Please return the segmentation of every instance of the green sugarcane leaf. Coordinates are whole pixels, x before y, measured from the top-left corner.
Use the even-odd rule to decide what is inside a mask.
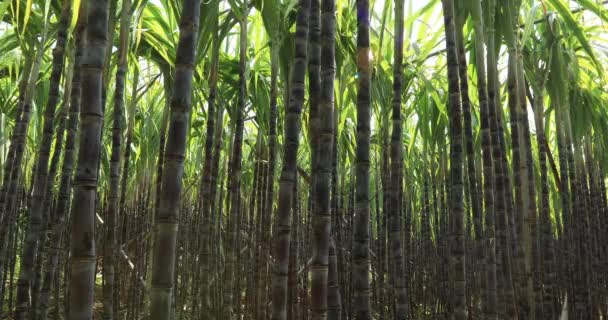
[[[548,0],[551,4],[557,11],[564,20],[569,30],[577,39],[581,45],[584,51],[589,55],[596,65],[598,72],[601,77],[603,74],[603,67],[601,63],[597,58],[585,33],[582,26],[576,19],[573,14],[567,6],[562,0]]]
[[[10,0],[5,0],[1,3],[0,4],[0,19],[3,18],[4,14],[6,11],[6,10],[10,4]]]
[[[534,4],[531,9],[527,12],[525,23],[524,31],[521,42],[523,44],[525,44],[532,33],[534,29],[534,23],[538,9],[539,5],[538,4]]]
[[[604,6],[589,0],[577,0],[576,2],[582,7],[587,10],[592,12],[602,19],[604,22],[608,22],[608,11]]]
[[[24,20],[23,25],[22,34],[25,33],[26,28],[30,17],[31,13],[32,0],[27,0],[24,15]]]

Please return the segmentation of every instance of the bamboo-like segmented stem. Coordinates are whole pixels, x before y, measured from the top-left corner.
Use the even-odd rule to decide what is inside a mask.
[[[465,17],[458,14],[455,21],[456,43],[458,58],[458,65],[463,121],[464,145],[466,149],[466,174],[468,186],[468,196],[472,218],[467,221],[466,240],[473,238],[471,230],[474,229],[474,239],[472,239],[473,244],[469,248],[467,245],[467,252],[473,253],[467,256],[467,262],[472,262],[466,269],[467,282],[471,281],[474,283],[468,283],[466,288],[474,290],[467,293],[467,305],[469,309],[473,307],[471,302],[475,293],[477,293],[481,285],[480,281],[479,264],[479,255],[475,254],[481,245],[481,240],[483,237],[481,208],[482,204],[480,193],[479,184],[477,180],[477,169],[475,163],[475,154],[471,110],[471,103],[469,95],[469,89],[467,69],[467,62],[465,50],[463,30]]]
[[[47,231],[55,222],[56,218],[51,209],[52,207],[54,183],[59,165],[59,160],[63,151],[63,142],[68,121],[69,108],[73,73],[75,69],[74,62],[73,50],[70,50],[70,55],[67,59],[71,62],[65,77],[64,98],[59,116],[59,123],[55,140],[55,145],[48,173],[44,199],[45,203],[44,205],[45,209],[44,215],[45,219],[40,240],[40,249],[38,253],[36,269],[36,276],[34,284],[32,288],[32,305],[34,317],[38,318],[42,318],[41,311],[42,296],[45,289],[47,304],[50,296],[50,287],[51,283],[48,283],[48,288],[43,288],[43,277],[51,277],[51,272],[54,273],[55,269],[50,270],[48,266],[43,269],[43,264],[49,264],[53,262],[49,259],[46,262],[42,257],[47,256],[51,257],[46,248],[56,244],[50,242],[51,238],[47,238]],[[42,273],[44,269],[45,274]]]
[[[489,1],[489,19],[487,27],[487,64],[488,86],[488,115],[490,119],[490,124],[494,170],[494,200],[497,247],[496,246],[497,260],[496,266],[497,274],[497,311],[498,317],[505,317],[507,309],[512,310],[514,305],[511,279],[510,256],[511,249],[508,245],[507,224],[508,206],[511,206],[511,200],[508,201],[507,192],[510,196],[510,189],[506,187],[509,181],[505,174],[505,165],[506,161],[503,149],[504,143],[502,128],[501,110],[498,109],[498,70],[496,44],[496,31],[495,14],[498,4],[494,1]]]
[[[334,87],[335,65],[335,2],[331,0],[322,0],[321,5],[321,31],[320,35],[321,47],[320,74],[321,78],[320,105],[319,113],[320,117],[318,156],[315,172],[313,199],[312,230],[313,234],[312,243],[311,286],[311,320],[326,319],[328,315],[328,305],[331,304],[335,312],[338,302],[334,292],[331,303],[328,294],[329,254],[331,235],[331,204],[330,199],[334,132]]]
[[[168,136],[165,154],[160,194],[158,211],[155,218],[156,234],[154,242],[152,272],[152,285],[150,295],[150,317],[154,320],[166,320],[170,318],[174,281],[177,231],[178,227],[178,218],[186,144],[186,140],[188,133],[192,91],[192,77],[195,60],[196,44],[200,12],[200,0],[186,0],[183,4],[180,22],[180,38],[178,44],[176,59],[175,84],[171,97],[171,111]]]
[[[36,54],[30,69],[26,69],[24,76],[28,77],[20,85],[20,94],[17,107],[19,111],[11,139],[11,145],[5,168],[2,190],[0,197],[0,217],[2,224],[0,224],[0,259],[4,251],[8,250],[6,236],[10,226],[18,217],[14,206],[20,204],[17,198],[19,194],[18,189],[19,180],[22,175],[21,165],[23,161],[34,96],[42,61],[44,56],[44,45],[46,41],[48,30],[48,23],[45,24],[41,40],[36,48]],[[39,229],[40,219],[28,219],[28,230],[31,230],[29,239],[23,249],[24,253],[27,253],[27,257],[23,256],[26,260],[24,268],[27,274],[20,273],[19,278],[26,277],[25,281],[21,281],[21,296],[16,300],[28,302],[29,288],[29,279],[33,270],[33,261],[36,253],[34,249],[38,234],[30,226],[30,220],[35,228]],[[16,313],[24,316],[28,306],[21,304]],[[4,301],[2,291],[0,304],[1,308]],[[52,65],[61,72],[63,68],[55,67],[57,63]],[[4,263],[0,261],[0,269]],[[49,102],[53,102],[50,95]],[[25,67],[29,67],[27,62]],[[38,167],[35,163],[34,168]]]
[[[79,113],[80,109],[81,77],[81,67],[84,45],[83,33],[86,25],[86,13],[85,6],[81,6],[79,14],[79,20],[75,32],[75,56],[73,64],[73,73],[71,81],[70,103],[69,116],[65,146],[65,151],[63,156],[62,169],[57,202],[55,209],[54,218],[51,224],[51,234],[49,240],[49,245],[47,263],[45,267],[45,275],[43,280],[42,289],[39,306],[39,316],[41,320],[46,320],[48,316],[48,302],[51,288],[55,283],[56,272],[59,264],[59,254],[62,247],[62,240],[65,229],[65,222],[69,208],[69,202],[71,191],[74,158],[76,139],[78,133]]]
[[[19,94],[17,98],[15,117],[15,126],[11,135],[11,141],[2,170],[2,185],[0,191],[0,222],[3,222],[6,216],[5,211],[5,207],[8,187],[10,182],[12,167],[13,162],[15,158],[17,146],[15,138],[18,132],[17,129],[22,120],[25,109],[25,100],[26,92],[29,86],[30,76],[36,65],[34,57],[42,59],[43,54],[39,52],[36,56],[25,59],[23,68],[18,86]],[[6,224],[0,224],[0,234],[6,231]],[[0,260],[0,268],[3,266]]]
[[[120,302],[121,301],[114,301],[116,288],[115,289],[116,267],[116,249],[119,206],[120,184],[120,164],[122,140],[122,123],[125,95],[125,81],[128,68],[128,62],[127,55],[129,47],[130,22],[131,18],[130,8],[131,0],[123,0],[121,12],[119,42],[118,62],[115,80],[114,105],[112,124],[112,142],[111,146],[109,183],[108,208],[105,223],[105,233],[103,271],[104,275],[103,290],[104,320],[111,320],[115,318]]]
[[[287,316],[289,249],[291,226],[291,211],[293,207],[293,193],[297,170],[297,152],[299,145],[300,128],[302,105],[304,101],[305,87],[304,81],[306,68],[306,61],[308,54],[308,29],[310,9],[310,0],[300,0],[296,19],[295,56],[289,87],[289,103],[285,116],[285,140],[284,144],[283,165],[279,182],[279,193],[277,213],[273,229],[274,254],[276,261],[273,268],[272,291],[272,299],[273,303],[271,319],[276,320],[284,320]]]
[[[454,16],[454,5],[453,0],[442,0],[446,39],[449,95],[448,112],[449,116],[450,156],[450,224],[452,228],[453,240],[450,246],[450,274],[453,286],[451,305],[454,319],[467,319],[466,290],[464,224],[464,205],[463,201],[464,191],[463,179],[462,112],[461,108],[456,39]]]
[[[300,249],[299,246],[299,240],[298,238],[300,229],[299,226],[301,222],[301,215],[299,195],[298,188],[299,190],[298,180],[296,175],[296,180],[294,186],[293,197],[294,195],[293,204],[292,235],[290,241],[289,272],[288,281],[289,291],[288,289],[289,298],[288,319],[295,319],[299,314],[299,295],[298,274],[299,260],[298,254]]]
[[[270,101],[269,124],[268,150],[269,156],[266,177],[267,182],[265,191],[265,200],[263,208],[263,215],[261,221],[261,232],[262,238],[260,254],[265,256],[269,253],[270,241],[269,233],[274,201],[274,182],[276,162],[276,153],[277,135],[276,131],[277,111],[277,89],[279,61],[278,51],[278,45],[274,44],[271,50],[271,92]],[[266,299],[267,287],[264,280],[268,272],[268,263],[260,263],[263,259],[261,256],[258,260],[261,268],[259,268],[256,281],[259,286],[256,296],[257,302],[257,306],[256,315],[263,320],[266,316],[266,305],[264,302]]]
[[[199,267],[201,278],[202,293],[201,291],[202,307],[201,312],[207,315],[210,311],[209,286],[209,274],[211,267],[210,258],[211,210],[213,204],[212,195],[212,176],[213,150],[215,134],[216,103],[219,60],[219,52],[220,42],[218,38],[217,31],[218,26],[216,21],[213,35],[212,56],[211,69],[209,79],[210,86],[208,99],[206,136],[204,152],[203,175],[201,181],[201,189],[202,213],[206,229],[201,235],[201,245],[202,261]]]
[[[481,0],[476,0],[473,4],[472,14],[475,32],[476,58],[475,64],[477,71],[477,86],[480,109],[480,129],[482,156],[483,176],[483,199],[485,215],[485,219],[483,235],[483,244],[478,247],[476,255],[478,256],[483,276],[482,313],[488,319],[496,319],[497,300],[496,283],[496,254],[495,237],[494,178],[492,152],[492,144],[490,128],[491,127],[489,113],[487,79],[485,61],[485,50],[484,45],[485,41],[484,24],[481,8]],[[490,28],[494,28],[494,17],[490,16]],[[489,0],[492,4],[494,0]]]
[[[393,74],[392,120],[392,131],[390,141],[390,185],[387,196],[389,208],[388,235],[390,258],[390,279],[394,293],[395,301],[390,302],[395,304],[395,319],[400,320],[409,316],[409,303],[405,277],[401,238],[401,227],[400,218],[402,209],[403,189],[403,147],[402,143],[403,127],[401,111],[402,105],[403,73],[403,52],[404,30],[404,5],[403,0],[395,0],[395,40]]]
[[[542,281],[545,288],[543,292],[543,307],[542,305],[543,316],[547,318],[554,318],[559,310],[554,310],[556,305],[555,288],[556,280],[554,260],[554,247],[553,228],[550,216],[549,188],[547,171],[547,159],[544,141],[544,129],[543,114],[544,110],[543,97],[540,93],[535,94],[534,101],[535,120],[537,131],[537,141],[540,141],[539,146],[539,167],[541,187],[540,216],[540,220],[541,240],[540,240],[542,251]]]
[[[95,237],[95,216],[99,162],[101,147],[101,134],[103,122],[102,89],[102,71],[107,44],[108,4],[107,0],[92,2],[87,2],[87,12],[88,22],[86,32],[86,39],[85,52],[82,65],[82,101],[80,131],[81,132],[76,174],[74,178],[74,193],[71,207],[73,226],[71,233],[70,281],[69,288],[70,292],[68,320],[91,319],[93,315],[96,254]]]
[[[371,112],[370,108],[371,102],[371,55],[369,29],[369,2],[365,0],[358,0],[357,5],[357,14],[358,24],[357,45],[358,49],[357,56],[358,73],[357,118],[357,138],[356,163],[356,195],[353,250],[353,280],[355,319],[364,320],[371,320],[370,297],[370,285],[369,272],[370,266],[369,249],[370,237],[369,233],[370,217],[370,162]]]
[[[17,151],[15,138],[25,109],[24,101],[31,71],[34,66],[34,58],[25,59],[24,67],[19,84],[19,95],[17,99],[15,118],[15,126],[12,133],[10,146],[8,150],[3,168],[3,177],[0,192],[0,275],[1,279],[0,292],[0,310],[3,310],[4,297],[6,278],[8,271],[5,264],[11,260],[9,254],[12,248],[11,244],[14,232],[12,226],[13,215],[6,212],[7,191],[11,183],[13,164]],[[12,296],[9,296],[9,306],[12,302]],[[5,239],[8,234],[9,239]],[[12,281],[10,288],[12,290]],[[38,56],[42,56],[40,53]]]
[[[240,299],[240,286],[236,285],[239,281],[237,270],[238,266],[238,260],[240,256],[238,252],[240,235],[242,214],[241,207],[242,152],[244,123],[244,115],[247,96],[246,68],[247,42],[247,13],[245,8],[240,21],[239,52],[239,88],[238,101],[235,107],[234,120],[235,130],[230,161],[229,189],[230,195],[230,213],[228,221],[228,249],[226,260],[226,281],[227,291],[225,304],[227,316],[234,317],[238,315],[241,303]],[[236,297],[232,296],[235,290],[239,293]]]

